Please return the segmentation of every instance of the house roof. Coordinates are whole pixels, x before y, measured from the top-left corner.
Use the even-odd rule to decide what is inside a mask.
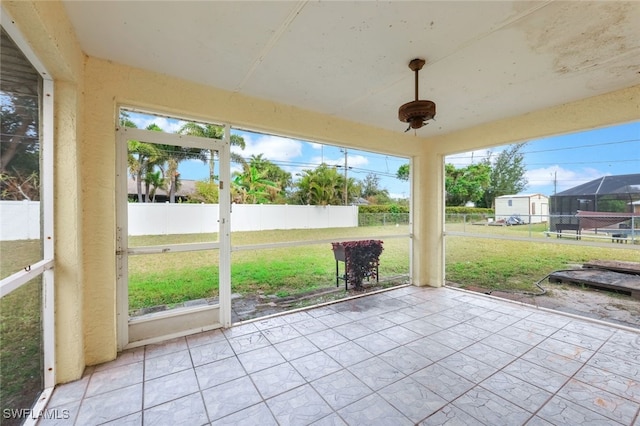
[[[508,198],[524,198],[539,197],[543,197],[548,198],[546,195],[538,193],[534,193],[536,194],[525,194],[505,195],[497,197],[496,196],[497,199]]]
[[[179,187],[176,192],[176,196],[184,197],[190,194],[195,193],[195,185],[197,181],[193,180],[182,180],[182,178],[179,182]],[[133,195],[137,196],[137,182],[133,178],[129,177],[127,183],[127,187],[128,195]],[[169,195],[167,191],[163,189],[157,189],[156,196],[158,195],[168,197]],[[144,181],[142,184],[142,191],[145,191]]]
[[[640,174],[629,174],[625,175],[604,176],[558,193],[554,196],[579,196],[613,194],[640,194]]]
[[[450,1],[325,1],[220,1],[176,2],[161,1],[127,2],[62,0],[81,47],[87,55],[222,89],[232,96],[250,96],[403,134],[407,126],[398,120],[398,106],[414,99],[414,73],[407,67],[410,60],[419,56],[427,61],[419,75],[419,97],[437,103],[436,121],[418,131],[421,137],[440,135],[638,85],[637,69],[640,58],[640,1],[597,2],[527,1],[460,2]]]

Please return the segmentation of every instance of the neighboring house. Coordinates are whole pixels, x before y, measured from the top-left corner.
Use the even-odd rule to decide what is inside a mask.
[[[550,197],[550,213],[553,217],[550,222],[550,229],[556,229],[555,224],[578,224],[578,219],[575,215],[580,211],[585,212],[620,213],[630,214],[640,212],[640,174],[627,174],[623,175],[604,176],[558,193]]]
[[[637,208],[640,197],[640,174],[628,174],[624,175],[605,176],[555,194],[550,198],[551,206],[550,211],[552,215],[575,215],[578,210],[583,211],[631,213]]]
[[[355,205],[369,205],[370,203],[367,199],[360,197],[358,197],[358,198],[350,204]]]
[[[179,187],[175,195],[175,202],[182,202],[187,201],[189,195],[195,193],[196,191],[195,185],[197,181],[193,180],[185,180],[179,180]],[[129,177],[127,184],[128,199],[134,202],[138,202],[137,182],[133,178]],[[169,202],[169,193],[164,189],[157,188],[154,202],[161,203]],[[144,182],[142,182],[142,192],[143,200],[145,200],[145,195],[146,191]]]
[[[495,198],[495,215],[496,221],[505,220],[512,216],[517,216],[526,223],[539,223],[546,222],[549,214],[549,200],[547,196],[540,194],[518,194],[514,195],[506,195]]]

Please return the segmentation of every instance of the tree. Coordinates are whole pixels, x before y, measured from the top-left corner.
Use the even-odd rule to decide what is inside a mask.
[[[490,184],[485,192],[482,200],[484,207],[494,207],[495,198],[503,195],[516,194],[520,192],[526,188],[528,182],[525,176],[526,168],[522,151],[527,142],[515,144],[509,146],[499,154],[494,162],[491,161],[491,153],[485,161],[491,167]]]
[[[275,186],[269,189],[268,200],[272,203],[284,202],[285,200],[284,196],[291,186],[292,184],[292,178],[291,173],[287,172],[269,160],[263,157],[263,153],[256,155],[252,155],[249,161],[249,165],[257,170],[267,180],[275,183]]]
[[[472,164],[463,168],[457,168],[451,164],[445,164],[445,174],[446,206],[459,206],[464,205],[468,202],[472,202],[476,203],[481,200],[490,182],[490,176],[491,170],[489,165],[485,163]]]
[[[179,130],[178,133],[186,135],[217,139],[221,140],[224,135],[224,128],[221,126],[209,124],[201,124],[193,122],[185,123]],[[215,179],[214,167],[215,165],[215,150],[211,150],[207,153],[209,160],[209,179],[212,183]],[[230,142],[231,146],[237,146],[244,150],[246,145],[244,138],[238,135],[230,135]],[[236,153],[231,152],[230,156],[231,160],[240,164],[244,164],[245,162],[243,157]]]
[[[155,202],[155,198],[157,189],[166,189],[166,181],[162,174],[161,169],[156,171],[148,171],[145,175],[146,194],[146,198],[147,202]]]
[[[268,203],[270,192],[279,189],[275,182],[266,179],[266,171],[260,171],[247,163],[242,173],[235,172],[232,184],[235,191],[233,202],[250,204],[263,203]]]
[[[187,197],[189,203],[196,203],[217,204],[219,201],[219,189],[216,183],[207,180],[195,182],[195,193],[189,194]]]
[[[445,164],[445,180],[446,202],[446,206],[456,206],[463,205],[469,202],[477,203],[481,201],[485,191],[489,187],[491,169],[490,165],[485,163],[474,164],[461,168],[457,168],[451,164]],[[402,180],[408,180],[410,171],[409,163],[399,167],[396,177]]]
[[[128,153],[128,162],[129,172],[136,183],[138,202],[142,202],[149,201],[149,192],[150,183],[146,176],[147,173],[152,172],[154,168],[158,163],[163,161],[163,157],[161,152],[156,144],[147,143],[134,140],[127,141]],[[136,128],[136,126],[128,117],[125,113],[121,114],[120,125],[131,128]],[[146,201],[143,196],[142,187],[143,182],[145,182],[146,190]],[[159,130],[159,127],[155,125],[149,125],[148,130]]]
[[[373,204],[385,204],[391,201],[390,200],[388,190],[379,188],[380,183],[380,179],[377,175],[373,173],[369,173],[362,182],[360,196],[366,199]]]
[[[397,178],[404,181],[408,181],[410,176],[410,165],[408,164],[404,164],[399,167],[397,172],[396,175]]]
[[[0,108],[0,191],[2,199],[20,200],[24,199],[33,200],[39,200],[39,158],[40,145],[39,141],[38,116],[39,111],[37,94],[16,94],[3,91]],[[30,87],[25,87],[25,90],[30,91]]]
[[[337,172],[336,168],[328,166],[324,163],[312,170],[303,170],[301,179],[296,184],[297,190],[294,196],[294,201],[301,204],[322,205],[340,205],[344,203],[344,176]],[[347,181],[348,198],[351,198],[360,192],[360,188],[354,179],[350,178]]]
[[[146,165],[150,167],[145,171],[149,172],[153,171],[156,166],[161,169],[168,192],[170,203],[175,203],[175,195],[180,185],[180,173],[178,169],[181,162],[188,159],[194,159],[201,160],[203,163],[207,161],[207,151],[203,149],[161,144],[150,144],[157,148],[159,152],[159,156],[157,161]],[[148,126],[146,130],[157,131],[164,131],[154,123]]]
[[[163,153],[164,163],[166,166],[162,167],[168,187],[169,203],[175,203],[175,195],[180,185],[180,179],[179,164],[183,161],[189,159],[194,159],[201,160],[204,164],[207,160],[207,155],[203,150],[195,148],[187,148],[179,146],[165,145],[160,145],[160,148]]]
[[[0,200],[7,200],[20,201],[22,200],[35,201],[39,200],[40,194],[40,184],[38,171],[34,171],[28,176],[22,176],[20,172],[16,170],[12,174],[0,173]]]

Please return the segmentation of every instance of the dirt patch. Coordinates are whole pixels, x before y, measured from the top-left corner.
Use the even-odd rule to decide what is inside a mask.
[[[547,291],[545,295],[535,296],[520,293],[499,291],[475,286],[463,286],[452,282],[446,282],[447,286],[460,288],[532,305],[609,322],[611,323],[640,329],[640,301],[629,296],[608,291],[591,289],[565,284],[543,283],[542,287]],[[365,284],[361,290],[351,289],[345,291],[343,286],[332,287],[287,297],[262,294],[232,295],[232,322],[235,323],[323,303],[342,299],[409,283],[405,280],[400,281]],[[202,299],[189,302],[183,305],[214,304],[218,303],[217,299]],[[163,304],[138,313],[143,314],[171,309]]]
[[[359,288],[349,288],[346,292],[343,285],[336,287],[331,286],[312,291],[300,293],[293,296],[284,296],[270,295],[260,292],[253,294],[243,294],[235,293],[231,295],[232,309],[232,323],[263,317],[296,309],[342,299],[375,291],[408,284],[408,278],[396,278],[388,281],[372,282],[366,282]],[[178,308],[213,305],[217,305],[219,301],[217,297],[192,300],[170,305],[163,304],[130,311],[130,315],[138,317]]]
[[[536,306],[634,328],[640,329],[640,300],[634,299],[629,296],[608,291],[586,288],[565,284],[558,284],[545,282],[541,285],[546,291],[545,295],[535,296],[512,292],[503,292],[479,287],[467,286],[466,290],[489,294],[493,296],[516,301]],[[232,300],[233,322],[238,322],[341,299],[403,284],[395,282],[365,285],[361,290],[349,289],[346,293],[343,287],[324,289],[288,297],[278,297],[274,295],[257,294],[237,296]],[[453,287],[462,287],[455,283],[447,282],[446,285]]]
[[[543,283],[542,287],[547,291],[544,295],[536,296],[512,292],[492,291],[488,289],[477,287],[464,287],[468,290],[489,294],[493,296],[517,301],[528,304],[604,321],[616,324],[640,329],[640,300],[634,299],[629,296],[608,291],[586,288],[565,284]],[[447,285],[454,287],[462,287],[458,284],[448,282]]]
[[[408,283],[404,282],[395,281],[393,282],[365,283],[360,289],[350,288],[345,292],[344,286],[334,287],[294,295],[296,296],[279,297],[275,295],[256,294],[236,295],[232,298],[232,322],[234,323],[253,319],[328,302],[344,299],[350,297],[364,294],[383,289],[394,287]]]

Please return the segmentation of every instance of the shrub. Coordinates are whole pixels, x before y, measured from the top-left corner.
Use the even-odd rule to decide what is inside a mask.
[[[447,214],[468,214],[489,215],[493,215],[495,210],[488,208],[469,207],[459,206],[454,207],[446,207],[445,212]]]
[[[375,213],[409,213],[409,208],[406,206],[395,204],[391,204],[389,205],[367,205],[359,206],[359,210],[358,210],[360,214]]]
[[[358,289],[362,287],[362,282],[365,277],[377,278],[377,270],[379,263],[379,257],[383,250],[383,241],[377,240],[366,240],[362,241],[351,241],[340,243],[332,243],[332,247],[337,260],[342,260],[342,252],[344,252],[344,259],[346,267],[346,282]]]

